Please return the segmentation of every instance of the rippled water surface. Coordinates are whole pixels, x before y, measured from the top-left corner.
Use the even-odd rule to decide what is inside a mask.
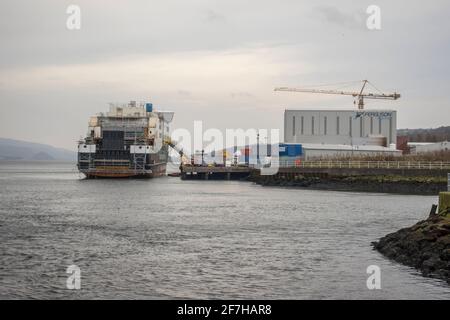
[[[128,299],[181,298],[252,298],[299,299],[314,298],[375,299],[450,298],[450,287],[444,282],[423,277],[413,269],[391,262],[372,249],[370,243],[388,233],[413,224],[426,216],[432,203],[438,202],[436,197],[303,190],[263,187],[246,182],[230,181],[182,181],[178,178],[161,178],[150,180],[83,180],[71,163],[22,163],[0,162],[0,298],[124,298]],[[382,290],[368,290],[366,286],[366,267],[374,264],[381,267]],[[81,268],[81,290],[67,290],[66,285],[66,268],[73,263]]]

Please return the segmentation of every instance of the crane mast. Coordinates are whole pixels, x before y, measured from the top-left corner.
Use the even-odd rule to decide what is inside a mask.
[[[344,95],[348,95],[354,97],[358,102],[358,109],[364,109],[364,98],[371,99],[377,99],[396,100],[400,98],[400,94],[395,92],[390,94],[378,93],[363,93],[367,83],[371,83],[367,80],[362,80],[363,84],[361,90],[358,92],[335,90],[311,89],[301,88],[282,87],[278,87],[273,91],[295,92],[310,93],[331,94]]]

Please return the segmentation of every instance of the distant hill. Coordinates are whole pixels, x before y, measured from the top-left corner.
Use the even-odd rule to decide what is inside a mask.
[[[432,129],[400,129],[396,132],[398,136],[408,136],[408,141],[413,142],[431,142],[450,141],[450,126],[441,127]]]
[[[75,152],[60,148],[57,148],[49,145],[29,142],[10,139],[0,138],[0,160],[48,160],[71,161],[76,161],[76,154]]]

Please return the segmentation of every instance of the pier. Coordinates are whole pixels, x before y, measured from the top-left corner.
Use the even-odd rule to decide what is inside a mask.
[[[248,166],[227,166],[229,167],[221,166],[204,166],[182,165],[181,168],[181,179],[185,180],[188,179],[200,179],[207,180],[211,179],[218,180],[238,180],[247,178],[250,174],[252,168]]]
[[[441,177],[447,177],[447,174],[450,170],[450,162],[434,162],[412,161],[304,161],[300,163],[280,163],[277,175],[290,175],[317,176],[321,177],[330,176],[402,176]],[[251,175],[259,175],[260,171],[257,167],[249,165],[219,166],[213,166],[209,165],[197,166],[184,164],[180,167],[182,179],[225,180],[231,180],[244,179]]]
[[[447,189],[447,174],[450,170],[450,162],[415,162],[393,161],[306,161],[296,165],[282,164],[278,169],[277,173],[272,175],[262,175],[260,169],[254,166],[235,165],[231,166],[206,166],[182,165],[180,176],[182,180],[244,180],[267,186],[277,186],[298,187],[325,190],[358,191],[409,194],[434,195]]]

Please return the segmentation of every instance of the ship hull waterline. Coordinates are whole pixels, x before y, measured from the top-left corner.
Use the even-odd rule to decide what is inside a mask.
[[[144,172],[141,171],[137,172],[132,169],[124,170],[122,169],[118,170],[113,167],[108,169],[104,169],[84,170],[79,171],[84,174],[86,179],[149,179],[166,175],[166,163],[158,165],[152,166],[152,170],[147,170]]]

